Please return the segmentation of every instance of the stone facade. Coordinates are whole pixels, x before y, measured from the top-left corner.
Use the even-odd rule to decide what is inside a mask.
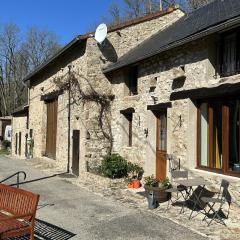
[[[156,174],[156,117],[151,110],[147,110],[147,106],[151,106],[171,101],[170,97],[173,92],[204,87],[212,87],[227,82],[237,83],[240,80],[238,75],[225,78],[221,78],[216,70],[216,36],[213,35],[166,52],[141,62],[138,65],[138,95],[130,96],[126,93],[126,74],[123,70],[119,70],[113,73],[112,81],[113,85],[113,94],[117,95],[112,106],[112,112],[113,120],[112,124],[114,139],[114,151],[118,152],[129,160],[140,163],[144,168],[145,172],[145,176]],[[180,158],[181,168],[189,170],[192,177],[199,176],[206,178],[217,188],[220,184],[222,178],[228,179],[231,183],[231,192],[235,201],[239,203],[238,197],[239,185],[239,178],[219,174],[196,169],[197,165],[197,108],[194,100],[186,99],[172,101],[172,108],[167,108],[167,154],[171,155],[177,164]],[[134,108],[133,119],[133,142],[132,147],[129,147],[125,137],[128,127],[124,115],[119,112],[129,108]],[[167,176],[170,177],[169,164],[167,166]],[[154,84],[155,90],[151,92],[150,88]],[[186,77],[179,77],[179,75],[183,75]]]
[[[27,125],[27,115],[25,114],[21,114],[17,115],[14,115],[12,119],[12,155],[23,159],[26,158],[27,150],[26,141],[28,132]]]
[[[63,78],[67,75],[69,70],[68,66],[71,65],[71,71],[81,76],[78,80],[83,90],[87,93],[91,89],[101,94],[111,94],[111,84],[107,77],[102,73],[102,68],[111,62],[115,62],[120,57],[132,48],[136,46],[155,33],[173,23],[183,16],[182,11],[176,9],[153,18],[115,28],[109,31],[106,41],[101,46],[96,43],[91,34],[86,36],[77,47],[68,51],[67,55],[52,66],[46,70],[44,74],[36,74],[31,80],[29,91],[29,129],[32,129],[34,142],[34,157],[44,157],[46,151],[47,107],[45,101],[41,101],[41,97],[57,90],[57,87],[53,80],[58,77]],[[78,105],[73,103],[71,105],[70,130],[72,136],[72,130],[80,130],[80,172],[85,171],[87,166],[94,166],[108,150],[109,142],[104,139],[100,130],[98,121],[99,111],[99,106],[92,102]],[[68,91],[58,96],[57,127],[56,160],[56,165],[66,169],[68,158]],[[69,164],[71,169],[72,149],[72,142],[71,140]]]

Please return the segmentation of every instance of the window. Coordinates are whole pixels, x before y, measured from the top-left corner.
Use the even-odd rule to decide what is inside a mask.
[[[234,75],[240,73],[240,46],[238,43],[240,39],[240,30],[238,29],[234,29],[236,30],[233,30],[223,34],[222,37],[221,45],[219,50],[220,50],[221,61],[220,75],[224,77]]]
[[[138,81],[137,82],[138,78],[138,69],[139,68],[136,67],[132,68],[128,71],[126,84],[128,89],[128,95],[132,96],[133,95],[137,95],[138,93],[137,89]]]
[[[212,171],[218,172],[231,175],[240,175],[240,99],[236,98],[227,99],[215,99],[203,101],[199,102],[198,113],[198,167],[208,169]]]
[[[160,151],[167,151],[167,121],[166,112],[165,112],[158,114],[157,123],[157,150]]]
[[[29,112],[27,112],[27,118],[26,125],[26,129],[29,129]]]

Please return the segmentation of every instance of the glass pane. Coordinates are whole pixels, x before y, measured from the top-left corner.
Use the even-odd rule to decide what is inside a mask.
[[[223,168],[222,167],[222,106],[221,102],[214,102],[216,103],[212,103],[213,113],[213,167],[219,169]]]
[[[239,115],[239,100],[234,100],[229,102],[229,170],[236,171],[240,171],[240,159],[239,154],[240,156],[239,149],[240,142],[239,139],[240,136],[239,131],[240,131],[239,126],[239,120],[240,122]]]
[[[165,114],[161,114],[160,117],[160,143],[159,150],[165,151],[167,150],[166,147],[166,139],[167,125],[167,121],[166,116]]]
[[[200,109],[201,113],[201,117],[200,121],[201,125],[201,132],[201,150],[200,155],[201,153],[200,163],[201,161],[201,166],[208,166],[208,107],[207,103],[202,103]]]
[[[236,47],[236,34],[232,34],[232,35],[227,36],[224,38],[223,55],[223,73],[226,75],[230,75],[235,73],[236,71],[236,52],[237,54]]]

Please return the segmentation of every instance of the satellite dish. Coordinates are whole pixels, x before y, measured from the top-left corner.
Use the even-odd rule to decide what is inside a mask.
[[[102,23],[103,24],[100,24],[97,28],[95,32],[95,40],[100,44],[102,44],[105,39],[106,39],[107,33],[107,28],[106,24]]]

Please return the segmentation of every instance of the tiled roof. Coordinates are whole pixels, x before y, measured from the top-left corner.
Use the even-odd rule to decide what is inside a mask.
[[[240,0],[217,0],[207,5],[202,7],[183,17],[179,20],[167,28],[158,32],[148,39],[124,55],[115,63],[111,64],[104,69],[104,72],[107,73],[129,65],[133,64],[170,49],[212,33],[218,31],[217,27],[221,26],[224,30],[230,23],[233,24],[240,23]]]

